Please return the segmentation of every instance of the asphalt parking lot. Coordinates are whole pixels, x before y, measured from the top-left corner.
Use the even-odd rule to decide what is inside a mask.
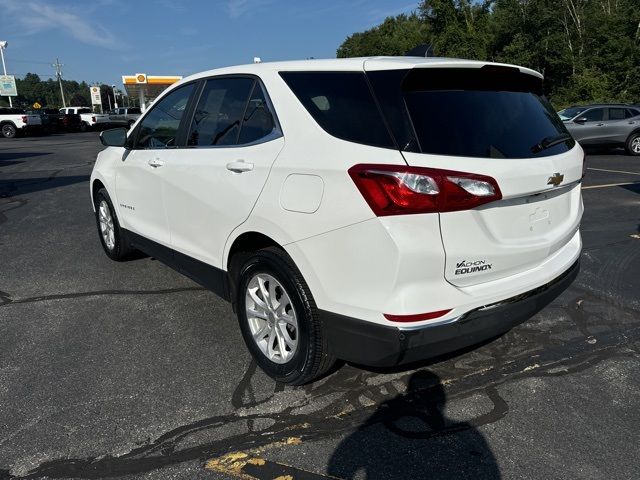
[[[120,478],[396,479],[440,478],[511,479],[637,479],[640,465],[640,160],[617,151],[589,153],[584,193],[582,271],[573,286],[541,313],[502,337],[476,349],[409,371],[372,371],[346,365],[324,379],[304,387],[283,387],[266,377],[249,358],[230,307],[210,293],[149,257],[114,263],[102,253],[89,200],[88,180],[96,153],[101,149],[96,132],[0,140],[0,478]]]

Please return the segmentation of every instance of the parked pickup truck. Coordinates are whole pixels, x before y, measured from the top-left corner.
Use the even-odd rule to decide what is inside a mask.
[[[82,131],[86,131],[93,128],[104,127],[111,125],[110,115],[93,113],[91,109],[87,107],[66,107],[59,110],[61,114],[80,114],[80,122],[79,129]]]
[[[141,115],[141,109],[138,107],[127,107],[123,108],[118,108],[109,113],[109,118],[113,125],[121,125],[130,127]]]
[[[42,126],[43,132],[54,132],[59,131],[63,129],[63,115],[57,111],[58,109],[43,108],[36,110],[27,110],[26,113],[28,115],[39,115],[41,119]]]
[[[25,112],[29,115],[39,115],[41,119],[43,131],[49,133],[63,131],[79,131],[81,124],[81,118],[79,114],[71,113],[63,113],[54,108],[42,108],[44,109],[32,110]]]
[[[3,137],[8,138],[13,138],[22,133],[33,130],[42,130],[42,121],[40,115],[27,115],[23,109],[17,108],[12,108],[0,107],[0,131]]]

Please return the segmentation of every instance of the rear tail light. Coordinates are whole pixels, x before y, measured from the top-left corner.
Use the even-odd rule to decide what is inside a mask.
[[[92,123],[96,123],[96,117],[94,116],[93,115],[91,119]]]
[[[461,172],[428,168],[390,165],[360,164],[349,169],[348,173],[367,202],[377,216],[458,211],[470,209],[501,199],[502,195],[496,180],[487,176]]]
[[[22,122],[26,124],[28,120],[26,115],[22,116]]]

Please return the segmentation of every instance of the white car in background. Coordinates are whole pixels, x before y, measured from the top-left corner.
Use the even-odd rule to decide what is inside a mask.
[[[263,63],[212,70],[183,79],[158,98],[130,132],[120,128],[101,133],[106,149],[99,154],[89,183],[100,239],[108,257],[122,261],[135,248],[154,256],[232,302],[246,344],[260,367],[277,381],[292,384],[306,383],[326,371],[336,358],[376,366],[404,364],[470,346],[501,334],[535,314],[564,290],[578,274],[581,243],[579,228],[583,207],[580,189],[585,156],[543,96],[542,75],[526,68],[466,60],[402,57]]]
[[[63,114],[75,114],[80,115],[81,119],[80,128],[81,131],[103,127],[107,127],[112,125],[109,116],[105,114],[93,113],[92,109],[88,107],[65,107],[58,110]]]
[[[25,110],[18,108],[0,107],[0,134],[5,138],[13,138],[21,134],[23,134],[31,130],[40,130],[42,127],[42,118],[38,115],[34,115],[26,114]]]

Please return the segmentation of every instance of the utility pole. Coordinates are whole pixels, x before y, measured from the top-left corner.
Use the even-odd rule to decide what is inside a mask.
[[[66,108],[66,103],[63,90],[62,82],[61,80],[62,74],[61,67],[64,65],[59,63],[59,59],[57,57],[56,59],[56,63],[52,64],[52,65],[56,70],[56,74],[59,84],[63,107]]]

